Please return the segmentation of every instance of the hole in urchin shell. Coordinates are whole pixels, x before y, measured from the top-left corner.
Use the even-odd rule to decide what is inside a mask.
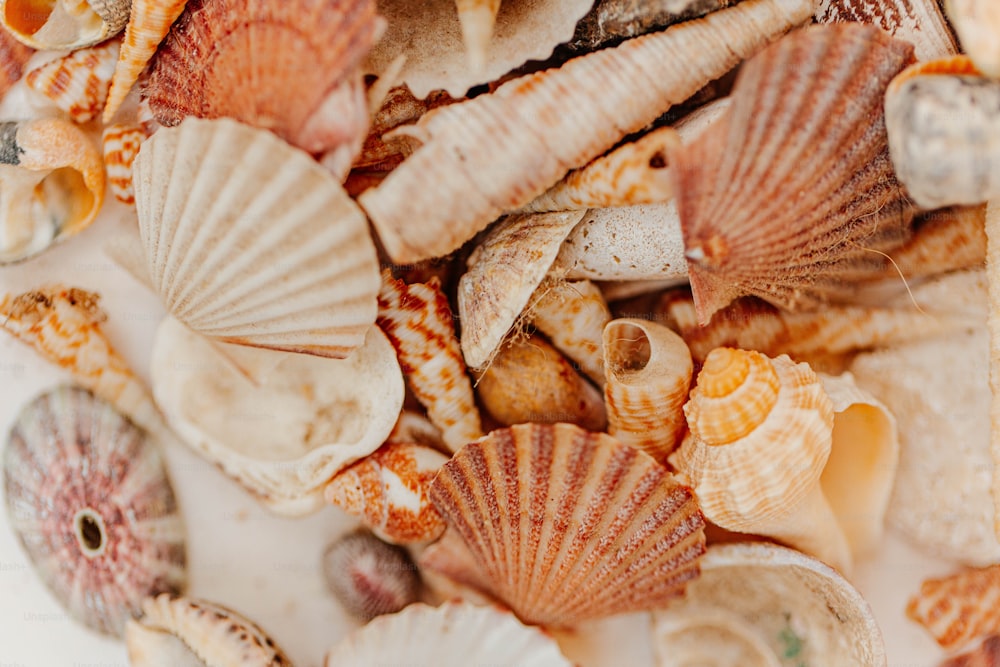
[[[77,513],[74,522],[77,538],[83,553],[89,557],[96,557],[103,553],[106,542],[105,528],[103,520],[96,512],[88,508]]]

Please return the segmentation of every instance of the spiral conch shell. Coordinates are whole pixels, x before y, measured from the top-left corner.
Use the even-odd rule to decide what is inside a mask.
[[[134,204],[135,200],[132,178],[132,165],[139,152],[142,143],[146,138],[146,132],[137,124],[124,123],[110,125],[104,128],[102,136],[105,166],[110,191],[118,201],[127,204]]]
[[[542,284],[536,292],[529,307],[532,323],[561,352],[579,366],[580,370],[601,387],[605,381],[605,366],[602,352],[604,327],[612,319],[609,308],[598,286],[588,280],[570,281],[555,280]]]
[[[78,50],[32,69],[26,74],[26,82],[29,87],[49,98],[75,122],[84,123],[98,116],[105,104],[121,41],[114,39],[93,47]]]
[[[925,627],[938,643],[947,650],[960,649],[977,637],[1000,633],[1000,564],[984,568],[969,570],[939,579],[930,579],[923,582],[918,593],[910,599],[906,609],[907,615]]]
[[[128,21],[132,2],[127,0],[19,0],[0,0],[0,23],[21,42],[36,49],[60,50],[65,49],[77,49],[99,43],[119,33]]]

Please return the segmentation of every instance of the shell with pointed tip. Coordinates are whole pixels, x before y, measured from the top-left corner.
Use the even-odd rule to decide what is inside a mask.
[[[125,635],[129,660],[132,667],[170,667],[192,664],[208,667],[227,667],[235,665],[246,667],[291,667],[291,662],[262,628],[242,615],[222,605],[192,598],[161,595],[143,602],[144,614],[140,620],[128,622]]]
[[[602,339],[604,327],[611,319],[611,313],[600,289],[592,282],[585,280],[569,282],[556,280],[539,287],[529,307],[532,323],[561,352],[579,366],[580,370],[599,386],[603,386],[605,381],[604,361],[602,353]]]
[[[380,617],[351,634],[330,650],[324,663],[325,667],[419,664],[440,667],[467,667],[475,656],[496,665],[517,665],[521,667],[571,667],[571,663],[563,657],[555,640],[538,628],[524,626],[510,613],[495,607],[480,607],[464,602],[448,602],[437,608],[420,603],[411,605],[399,613]]]
[[[792,310],[851,295],[854,283],[882,265],[879,253],[905,242],[910,232],[911,205],[896,181],[888,151],[882,108],[883,92],[893,76],[912,60],[912,45],[892,39],[878,28],[851,23],[807,27],[772,45],[741,68],[731,96],[733,103],[722,119],[673,156],[679,210],[690,279],[700,321],[706,324],[713,313],[741,295],[755,295]]]
[[[989,567],[965,571],[939,579],[928,579],[922,583],[918,594],[909,600],[906,610],[907,616],[922,625],[943,648],[950,651],[962,648],[973,639],[1000,632],[1000,564]]]
[[[192,329],[220,341],[337,358],[345,358],[363,342],[376,317],[379,276],[378,260],[365,217],[334,179],[307,154],[286,144],[273,134],[227,119],[205,120],[188,117],[178,128],[162,128],[143,144],[133,166],[136,207],[150,275],[168,310]]]
[[[683,599],[673,600],[665,610],[653,613],[653,642],[661,667],[698,664],[706,667],[802,665],[836,665],[840,667],[885,667],[887,660],[882,635],[869,605],[854,587],[830,567],[797,551],[765,543],[740,543],[710,546],[702,560],[702,576],[690,584]]]
[[[142,127],[136,124],[114,124],[104,128],[102,136],[105,166],[110,191],[118,201],[127,204],[134,204],[135,200],[132,182],[132,165],[140,149],[141,145],[147,136]]]
[[[74,619],[99,632],[121,636],[126,620],[139,614],[142,600],[149,595],[182,590],[186,582],[184,528],[159,452],[142,431],[107,404],[80,388],[63,387],[37,397],[21,411],[10,433],[3,457],[4,488],[9,521],[43,582]]]
[[[338,471],[379,448],[391,431],[403,404],[404,382],[392,346],[376,326],[369,329],[365,343],[348,358],[341,360],[215,343],[189,330],[176,320],[168,317],[160,326],[153,347],[151,367],[154,396],[170,423],[187,444],[232,477],[272,510],[287,515],[302,515],[322,508],[324,487]]]
[[[114,39],[96,46],[75,51],[65,56],[47,62],[29,71],[25,77],[28,87],[47,97],[59,108],[68,114],[74,122],[85,123],[97,117],[103,108],[118,55],[120,40]]]
[[[604,434],[588,432],[568,424],[525,424],[495,431],[462,449],[442,469],[430,488],[432,500],[472,553],[477,568],[484,574],[494,594],[526,622],[557,627],[575,626],[583,620],[656,607],[680,593],[687,583],[698,576],[698,560],[704,549],[704,522],[690,490],[676,482],[667,470],[647,455]]]
[[[574,366],[557,350],[539,336],[533,335],[526,338],[514,338],[505,343],[487,369],[480,374],[476,384],[476,392],[486,411],[501,424],[508,425],[531,422],[544,423],[569,422],[591,430],[602,430],[608,421],[601,392],[579,374]]]
[[[416,567],[405,549],[386,543],[365,530],[358,530],[331,543],[324,552],[322,560],[322,570],[327,586],[348,612],[365,622],[384,614],[396,613],[419,599],[421,580]]]
[[[834,420],[833,407],[817,375],[805,364],[795,364],[785,354],[772,360],[757,352],[718,347],[707,356],[685,409],[689,431],[679,449],[669,458],[682,482],[692,485],[707,520],[729,530],[771,536],[816,556],[843,571],[850,568],[852,561],[848,543],[822,490],[819,479],[831,451]]]
[[[34,50],[17,40],[6,30],[0,30],[0,98],[16,83],[20,80],[23,72],[23,67],[33,55]]]
[[[454,321],[447,297],[442,291],[438,280],[433,278],[427,283],[408,284],[395,279],[387,269],[382,275],[382,288],[379,294],[379,312],[377,323],[396,349],[400,365],[413,393],[427,410],[429,419],[441,430],[443,439],[450,450],[455,451],[483,434],[470,380],[467,376],[454,326]]]
[[[946,11],[962,44],[963,49],[986,75],[996,78],[1000,76],[1000,44],[997,39],[997,35],[1000,31],[1000,6],[990,0],[945,0]]]
[[[609,149],[629,132],[635,132],[773,39],[812,15],[812,0],[749,0],[730,9],[572,60],[559,68],[518,78],[501,85],[495,92],[431,111],[407,131],[424,144],[377,186],[359,197],[389,255],[398,262],[408,262],[449,253],[503,213],[523,206],[550,187],[572,168],[581,166]],[[699,59],[682,64],[669,53],[695,53]],[[707,50],[694,45],[725,44],[723,48]],[[619,76],[625,68],[635,73],[630,77]],[[512,164],[533,166],[511,169]]]
[[[36,49],[47,50],[78,49],[96,44],[116,35],[124,28],[129,18],[131,0],[44,0],[0,0],[0,24],[21,42]]]
[[[820,0],[815,16],[817,23],[824,24],[839,22],[857,22],[870,24],[879,27],[895,38],[913,43],[917,59],[923,61],[957,54],[957,47],[948,25],[936,0]]]
[[[663,325],[643,320],[626,318],[613,320],[604,328],[603,347],[607,380],[604,391],[608,415],[608,433],[625,444],[639,448],[661,463],[674,450],[686,426],[682,407],[687,400],[693,371],[691,353],[681,337]]]
[[[359,517],[380,538],[397,545],[435,540],[445,529],[444,521],[429,499],[428,492],[431,481],[448,458],[436,450],[413,443],[389,443],[335,475],[325,487],[324,496],[327,502]]]
[[[54,243],[80,232],[92,223],[103,204],[105,185],[105,175],[100,154],[90,138],[72,123],[63,119],[48,118],[29,121],[0,123],[0,264],[26,259],[41,252]]]
[[[358,136],[345,137],[331,128],[356,98],[339,87],[350,79],[379,34],[384,22],[376,15],[375,0],[286,0],[278,3],[265,0],[191,0],[151,61],[149,78],[142,90],[158,123],[174,127],[189,115],[207,118],[230,117],[253,126],[271,130],[285,140],[311,153],[323,153],[346,140],[358,138],[358,147],[367,134],[369,117],[366,99],[362,95],[363,123]],[[336,98],[333,109],[327,108],[325,100],[332,95]]]

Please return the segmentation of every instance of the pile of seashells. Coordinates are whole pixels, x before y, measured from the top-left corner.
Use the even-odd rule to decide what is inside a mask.
[[[225,605],[188,594],[186,527],[164,461],[166,451],[187,446],[278,516],[301,517],[333,504],[361,527],[328,545],[319,563],[331,592],[362,626],[328,651],[325,665],[571,665],[556,637],[595,619],[635,612],[660,666],[879,667],[889,662],[872,610],[852,583],[856,568],[883,548],[886,524],[921,550],[954,564],[953,575],[914,583],[907,614],[941,646],[928,665],[1000,665],[1000,277],[1000,81],[1000,3],[982,0],[565,0],[0,0],[0,264],[32,267],[53,245],[87,232],[111,194],[128,213],[103,250],[161,300],[168,315],[157,328],[148,376],[113,346],[99,294],[80,285],[45,282],[11,292],[0,267],[0,328],[66,372],[73,384],[23,398],[1,455],[7,519],[43,583],[76,622],[125,641],[131,665],[291,665],[261,626]],[[266,408],[270,420],[243,419]]]

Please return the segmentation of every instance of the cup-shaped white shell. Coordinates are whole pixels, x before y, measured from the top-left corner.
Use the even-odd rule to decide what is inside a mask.
[[[611,314],[599,287],[587,280],[571,281],[554,280],[541,285],[532,299],[530,310],[533,325],[551,341],[554,346],[579,366],[581,371],[600,386],[605,382],[604,361],[602,353],[602,339],[604,327],[611,319]]]
[[[608,433],[624,443],[639,448],[661,463],[675,449],[686,426],[682,407],[687,401],[693,370],[691,354],[683,339],[665,326],[643,319],[614,319],[604,328],[603,347],[607,380],[604,391],[608,415]]]
[[[980,70],[989,76],[996,78],[1000,77],[1000,44],[996,38],[1000,28],[1000,7],[989,0],[946,0],[945,5],[948,16],[961,41],[964,52],[968,54]]]
[[[828,566],[799,552],[766,543],[739,543],[710,546],[702,560],[702,577],[688,585],[684,598],[671,602],[666,610],[654,613],[653,640],[659,659],[657,667],[730,667],[734,665],[773,667],[780,665],[825,665],[841,667],[885,667],[887,660],[882,636],[869,604],[851,584]],[[680,656],[698,659],[685,662]]]
[[[1000,633],[1000,564],[984,568],[964,571],[947,577],[926,580],[921,585],[919,592],[909,600],[906,611],[907,616],[924,626],[927,630],[942,647],[949,651],[963,648],[973,639],[987,635]]]
[[[29,87],[48,98],[59,108],[68,114],[73,121],[83,123],[98,117],[104,106],[118,54],[120,40],[115,39],[96,46],[75,51],[65,56],[47,62],[29,71],[26,75],[26,82]]]
[[[171,314],[196,331],[223,342],[342,358],[362,344],[377,315],[377,296],[380,283],[378,261],[365,217],[334,179],[307,154],[286,144],[268,131],[256,129],[229,119],[205,120],[190,117],[175,128],[162,128],[143,144],[133,166],[136,208],[150,276]]]
[[[431,486],[431,499],[462,539],[493,592],[524,621],[550,626],[573,626],[586,619],[651,608],[677,595],[698,572],[698,558],[704,549],[703,520],[689,489],[677,483],[667,470],[647,455],[604,434],[590,433],[569,424],[524,424],[496,431],[462,449],[445,465]]]
[[[815,16],[818,23],[827,23],[852,21],[871,24],[881,28],[894,37],[914,44],[916,57],[922,61],[953,55],[958,50],[948,24],[943,15],[937,0],[820,0]]]
[[[229,474],[272,510],[293,516],[317,510],[323,505],[323,487],[340,470],[377,449],[391,431],[401,409],[404,391],[403,380],[392,346],[376,326],[369,329],[365,344],[344,360],[233,346],[224,347],[189,330],[173,318],[167,318],[158,330],[153,349],[152,369],[154,396],[170,423],[187,444]]]
[[[5,29],[26,45],[43,50],[77,49],[99,43],[119,33],[125,26],[129,18],[131,0],[43,0],[0,0],[0,21]]]
[[[437,608],[421,603],[411,605],[397,614],[381,616],[354,632],[330,650],[324,663],[326,667],[361,667],[371,665],[433,664],[437,667],[467,667],[471,664],[483,663],[524,667],[571,667],[571,663],[561,654],[557,642],[540,629],[524,626],[510,613],[495,607],[480,607],[464,602],[449,602]]]

